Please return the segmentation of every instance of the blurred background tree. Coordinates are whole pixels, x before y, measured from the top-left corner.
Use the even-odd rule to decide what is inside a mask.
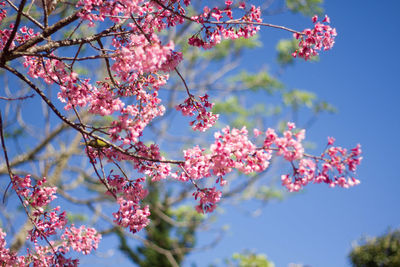
[[[268,260],[266,255],[262,254],[257,254],[250,252],[246,252],[242,253],[235,253],[233,254],[231,259],[226,260],[226,266],[233,267],[275,267],[274,263]]]
[[[363,238],[353,249],[349,255],[349,259],[354,267],[389,267],[400,266],[400,230],[396,230],[394,231],[390,231],[387,233],[378,237],[368,238]]]

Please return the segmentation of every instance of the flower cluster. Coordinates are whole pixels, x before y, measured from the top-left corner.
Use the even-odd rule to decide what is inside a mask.
[[[96,250],[100,241],[101,235],[97,233],[97,231],[93,228],[87,228],[83,225],[77,229],[73,224],[71,227],[66,227],[64,233],[61,237],[62,240],[64,240],[64,243],[67,248],[71,247],[74,251],[81,252],[86,255],[90,253],[92,250]]]
[[[249,140],[246,127],[240,130],[227,127],[214,135],[215,139],[214,143],[210,146],[209,153],[197,146],[184,151],[185,162],[180,166],[183,170],[176,178],[182,181],[193,181],[213,176],[218,176],[217,182],[223,185],[227,182],[221,178],[235,169],[243,173],[248,174],[255,172],[260,172],[267,169],[273,153],[291,164],[293,170],[292,174],[282,175],[282,184],[290,191],[298,191],[309,183],[326,183],[333,187],[337,185],[346,188],[359,184],[358,180],[350,175],[355,172],[362,159],[360,145],[358,145],[348,153],[346,149],[332,146],[333,138],[328,138],[328,148],[319,156],[313,156],[305,154],[302,142],[305,137],[305,130],[296,131],[294,123],[288,123],[288,128],[281,137],[272,129],[267,129],[264,135],[263,146],[259,148]],[[220,195],[216,194],[215,187],[205,190],[197,188],[196,198],[200,199],[199,207],[205,212],[213,210],[216,202],[210,200],[219,200]],[[255,136],[261,136],[263,132],[254,129]],[[209,207],[203,203],[210,203]]]
[[[25,204],[30,205],[35,208],[40,208],[46,206],[57,197],[54,194],[56,193],[56,187],[49,187],[43,186],[46,182],[46,178],[41,179],[34,185],[32,185],[32,181],[29,174],[23,178],[18,176],[13,176],[13,188],[17,194],[25,199]]]
[[[5,7],[6,3],[5,5],[5,2],[2,0],[0,2],[0,23],[7,15],[7,11],[4,9],[2,8]]]
[[[149,205],[142,208],[138,204],[131,200],[126,200],[123,198],[117,198],[117,202],[120,206],[118,212],[113,213],[115,220],[113,221],[122,227],[129,228],[129,232],[135,233],[139,231],[148,225],[150,221],[149,222],[148,216],[150,216]]]
[[[139,76],[145,73],[151,73],[160,70],[164,71],[168,69],[167,66],[173,63],[179,64],[178,58],[174,62],[173,58],[178,56],[173,53],[174,48],[174,44],[171,40],[167,45],[162,45],[156,34],[150,35],[131,35],[128,43],[123,43],[115,37],[113,41],[113,44],[117,51],[114,58],[115,62],[111,69],[117,73],[123,80],[133,82],[137,80]],[[175,68],[176,65],[172,67]]]
[[[181,111],[184,116],[193,116],[197,112],[196,120],[191,121],[190,124],[193,130],[198,130],[203,132],[210,128],[214,125],[218,118],[219,114],[214,114],[210,111],[207,111],[207,109],[212,109],[213,104],[208,101],[208,96],[206,93],[204,96],[200,96],[198,100],[193,96],[191,94],[183,103],[176,106],[177,111]]]
[[[68,222],[65,211],[60,214],[60,207],[58,206],[49,212],[44,209],[40,208],[36,209],[33,213],[33,220],[35,223],[35,228],[29,231],[29,237],[32,242],[36,243],[38,238],[42,239],[51,237],[56,234],[56,230],[59,229],[59,230],[64,228]]]
[[[89,21],[89,26],[93,27],[95,21],[104,21],[108,16],[114,22],[120,22],[120,15],[128,16],[131,14],[140,14],[146,12],[147,7],[143,4],[144,0],[110,0],[106,1],[100,0],[79,0],[76,7],[82,8],[79,14],[82,19]]]
[[[121,111],[126,104],[118,97],[116,97],[116,93],[112,90],[108,82],[98,82],[98,87],[94,87],[91,93],[92,95],[92,100],[90,101],[90,105],[89,112],[103,116],[112,115],[114,112]]]
[[[294,123],[288,123],[288,130],[284,131],[283,136],[279,138],[273,129],[268,129],[266,133],[266,137],[264,141],[264,149],[270,149],[272,144],[276,146],[277,150],[277,156],[283,156],[284,160],[291,161],[298,160],[302,158],[304,153],[304,149],[301,142],[305,139],[305,129],[301,130],[295,134],[292,131],[295,127]]]
[[[199,179],[213,175],[220,177],[225,175],[235,169],[246,174],[254,172],[260,172],[264,170],[268,167],[271,156],[270,151],[259,149],[248,139],[248,130],[244,127],[240,130],[227,127],[222,130],[222,133],[218,132],[214,134],[215,141],[210,147],[210,153],[204,153],[205,149],[201,149],[197,146],[192,149],[188,149],[184,151],[185,164],[181,166],[186,170],[180,174],[177,178],[182,181],[186,181],[190,179]]]
[[[231,130],[228,126],[222,130],[222,133],[218,132],[214,134],[215,142],[210,147],[213,159],[213,174],[217,176],[222,176],[232,171],[233,168],[248,175],[253,172],[260,172],[266,169],[269,165],[269,161],[271,157],[270,151],[257,149],[256,145],[251,142],[248,137],[248,132],[245,126],[240,130],[234,128]]]
[[[300,40],[299,45],[299,49],[292,54],[294,57],[298,56],[306,60],[318,55],[318,51],[322,49],[327,50],[331,49],[334,44],[334,40],[337,35],[336,29],[329,26],[323,23],[331,23],[329,17],[327,16],[323,19],[322,23],[318,22],[318,17],[315,15],[312,19],[314,25],[314,29],[306,29],[301,33],[295,33],[294,36],[295,38]]]
[[[24,61],[23,66],[29,68],[28,73],[32,78],[41,78],[48,84],[58,84],[60,88],[60,92],[58,93],[58,97],[61,102],[66,103],[64,108],[67,110],[77,106],[83,107],[92,101],[94,101],[92,92],[93,88],[89,79],[79,80],[77,73],[68,71],[66,64],[59,60],[55,59],[45,59],[33,56],[25,56],[25,63]]]
[[[156,91],[151,94],[143,90],[138,90],[136,96],[139,102],[138,104],[134,104],[123,107],[122,104],[118,106],[122,108],[118,111],[122,114],[118,118],[111,123],[111,126],[108,132],[111,138],[115,142],[122,142],[123,145],[129,145],[137,143],[145,127],[155,118],[163,115],[165,111],[165,107],[161,104],[161,100],[158,96],[158,92]],[[104,109],[104,106],[100,107]]]
[[[66,212],[60,212],[60,206],[50,210],[46,207],[55,199],[56,187],[45,187],[46,179],[44,178],[38,181],[33,185],[29,174],[24,177],[14,176],[12,180],[12,186],[19,197],[23,200],[23,204],[25,208],[31,207],[31,211],[29,217],[34,227],[28,233],[28,237],[34,244],[33,249],[28,249],[28,254],[25,256],[17,256],[6,248],[5,234],[0,227],[0,261],[3,265],[10,266],[27,266],[32,263],[35,266],[77,266],[78,260],[74,260],[65,258],[64,254],[68,252],[71,246],[73,250],[88,254],[93,249],[97,248],[101,236],[95,229],[82,226],[78,229],[73,226],[70,228],[66,227],[67,223]],[[57,244],[53,241],[49,241],[49,238],[56,235],[58,230],[63,230],[62,242]],[[46,240],[47,246],[40,245],[38,240]]]
[[[0,261],[3,265],[14,266],[24,266],[24,257],[22,256],[17,256],[16,253],[11,252],[6,246],[7,244],[5,239],[6,235],[0,227]]]
[[[169,72],[175,69],[179,63],[183,60],[183,56],[181,52],[177,52],[173,51],[172,52],[169,56],[168,54],[166,61],[161,65],[160,70],[165,72]]]
[[[355,172],[363,157],[360,157],[361,151],[360,145],[358,145],[348,153],[347,150],[340,147],[335,147],[328,144],[329,148],[320,157],[312,159],[301,159],[297,168],[294,168],[292,176],[288,174],[281,176],[282,184],[290,191],[299,191],[304,186],[310,183],[325,183],[332,187],[339,186],[344,188],[348,188],[359,184],[360,181],[349,174]],[[321,161],[321,166],[316,165]]]
[[[140,205],[140,201],[148,195],[148,191],[144,189],[141,183],[145,181],[145,178],[140,178],[133,182],[121,177],[118,175],[113,175],[108,178],[108,182],[111,187],[111,191],[117,198],[117,202],[120,206],[118,211],[112,214],[115,218],[114,222],[123,227],[129,228],[132,233],[135,233],[146,227],[149,223],[148,215],[149,217],[150,215],[149,207],[146,205],[143,209]]]
[[[152,181],[158,181],[164,179],[170,175],[171,167],[168,163],[162,163],[166,159],[161,155],[159,145],[152,144],[147,146],[141,142],[136,144],[137,156],[144,158],[155,159],[152,161],[144,161],[133,159],[133,165],[136,170],[150,177]]]
[[[14,48],[19,44],[21,44],[34,37],[38,35],[38,33],[34,33],[34,29],[24,26],[18,30],[21,32],[17,31],[13,40],[9,48]],[[0,30],[0,49],[2,50],[10,37],[12,32],[14,28],[14,24],[10,24],[8,29]],[[6,11],[0,8],[0,22],[6,15]],[[0,1],[0,5],[1,7],[1,3]]]
[[[233,14],[231,6],[233,1],[225,1],[226,7],[222,10],[216,7],[212,9],[204,6],[203,13],[196,16],[191,17],[192,20],[202,25],[202,30],[198,33],[189,38],[189,44],[193,46],[202,47],[206,49],[211,48],[220,43],[222,39],[229,39],[234,40],[242,37],[245,38],[250,38],[258,32],[260,27],[255,24],[262,22],[261,15],[261,9],[252,5],[250,8],[241,18],[233,19]],[[246,9],[246,5],[243,1],[240,5],[240,9]],[[227,18],[227,22],[221,21],[225,16]],[[200,35],[200,32],[203,32],[203,36]],[[214,27],[209,25],[217,25]]]
[[[222,193],[221,191],[216,191],[215,187],[211,188],[198,189],[194,194],[193,193],[195,200],[199,199],[199,205],[196,206],[196,211],[199,213],[204,213],[213,212],[217,206],[216,203],[219,202],[221,197]]]

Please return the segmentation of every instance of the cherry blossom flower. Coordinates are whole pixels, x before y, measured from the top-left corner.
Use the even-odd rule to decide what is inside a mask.
[[[318,51],[322,49],[327,50],[331,49],[334,44],[334,40],[337,35],[336,29],[332,28],[328,25],[323,23],[331,23],[329,17],[327,16],[323,19],[322,23],[318,22],[318,16],[313,16],[312,20],[314,24],[314,29],[306,29],[301,33],[295,33],[294,36],[296,39],[300,40],[299,45],[299,49],[292,54],[294,57],[298,56],[307,60],[314,56],[318,55]]]

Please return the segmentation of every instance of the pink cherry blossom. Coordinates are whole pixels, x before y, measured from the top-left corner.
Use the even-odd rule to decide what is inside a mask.
[[[64,241],[66,247],[70,247],[77,252],[81,252],[86,255],[90,253],[93,249],[97,249],[99,241],[100,241],[101,237],[94,228],[87,228],[83,225],[79,228],[75,228],[73,224],[71,227],[66,227],[64,233],[61,237]]]
[[[195,120],[191,121],[190,124],[193,130],[198,130],[203,132],[213,126],[217,120],[219,115],[218,114],[214,114],[210,111],[207,111],[207,109],[211,109],[214,105],[208,101],[208,94],[201,96],[197,99],[193,96],[189,96],[184,102],[184,103],[177,106],[176,107],[177,110],[181,111],[184,116],[192,116],[198,113]]]
[[[314,29],[306,29],[299,33],[295,33],[294,36],[296,39],[300,40],[299,45],[299,49],[292,54],[294,57],[298,56],[304,58],[306,61],[314,56],[318,55],[318,51],[322,49],[327,50],[331,49],[333,46],[335,37],[337,36],[336,29],[332,28],[328,25],[323,23],[330,23],[329,17],[325,16],[322,23],[318,22],[318,16],[313,16],[312,20],[314,24]]]
[[[60,113],[56,115],[83,135],[86,144],[92,140],[106,140],[106,145],[99,147],[88,145],[85,149],[92,165],[127,161],[138,176],[133,178],[115,173],[107,167],[103,177],[99,177],[109,196],[115,199],[119,209],[113,213],[114,223],[135,233],[149,225],[150,207],[142,204],[149,192],[145,187],[146,178],[154,182],[170,178],[193,185],[193,197],[198,203],[195,209],[201,213],[213,212],[223,196],[220,188],[230,182],[225,176],[234,171],[246,174],[259,173],[268,169],[272,157],[279,157],[290,166],[290,172],[281,176],[282,185],[292,192],[300,190],[309,184],[324,183],[331,187],[349,188],[360,183],[355,177],[355,172],[362,159],[360,144],[350,150],[333,145],[336,140],[330,136],[325,150],[318,156],[306,154],[303,143],[307,133],[289,122],[283,134],[269,128],[265,131],[253,129],[254,140],[250,137],[246,127],[239,129],[227,126],[215,133],[210,145],[203,148],[198,145],[184,150],[181,161],[165,159],[158,144],[143,142],[142,138],[146,130],[153,121],[165,114],[166,108],[162,103],[162,91],[171,74],[175,72],[181,77],[177,67],[184,58],[175,43],[159,33],[187,22],[198,27],[188,40],[189,45],[209,49],[228,39],[249,38],[257,33],[261,26],[272,26],[263,22],[261,8],[244,2],[227,0],[221,7],[203,6],[199,13],[188,15],[189,0],[178,1],[158,0],[79,0],[76,4],[75,18],[80,25],[99,26],[102,34],[90,36],[90,41],[73,37],[60,41],[51,36],[42,37],[49,28],[59,27],[31,23],[29,27],[18,22],[4,26],[0,32],[0,47],[3,53],[22,59],[27,79],[34,84],[33,88],[43,97],[41,89],[34,87],[41,82],[56,87],[58,99],[66,110],[72,110],[77,114],[84,109],[96,118],[111,116],[113,120],[105,127],[100,129],[87,125],[79,118],[74,122],[70,122]],[[68,225],[67,214],[58,206],[52,208],[51,203],[56,197],[56,187],[49,185],[45,178],[35,181],[28,175],[22,178],[10,172],[12,187],[26,210],[33,227],[28,232],[28,238],[32,243],[25,256],[18,256],[6,247],[5,234],[0,227],[0,262],[8,266],[76,266],[79,261],[66,257],[70,249],[87,255],[98,247],[101,236],[93,227]],[[289,29],[299,41],[299,49],[292,54],[306,60],[318,55],[318,51],[332,49],[337,31],[328,25],[331,21],[327,15],[320,23],[315,15],[312,19],[315,27],[298,32]],[[203,132],[214,126],[220,115],[212,113],[213,103],[208,94],[194,96],[182,76],[187,98],[175,108],[184,116],[193,117],[189,123],[193,130]],[[80,45],[73,58],[60,56],[58,48],[68,44],[89,44],[97,54],[92,59],[107,59],[107,76],[97,81],[92,81],[89,75],[79,74],[73,66],[80,58]],[[0,0],[0,22],[7,16],[6,2]],[[211,179],[213,186],[202,188],[199,184],[201,179]],[[104,49],[100,40],[107,40],[109,47]],[[55,104],[51,103],[51,109],[58,110]],[[2,53],[2,60],[8,60]],[[61,241],[55,241],[60,234]]]
[[[216,207],[216,203],[220,201],[222,195],[221,191],[216,191],[215,187],[211,188],[206,188],[199,190],[195,193],[194,194],[195,200],[199,199],[199,205],[196,206],[196,210],[200,213],[206,213],[213,212],[217,206]]]

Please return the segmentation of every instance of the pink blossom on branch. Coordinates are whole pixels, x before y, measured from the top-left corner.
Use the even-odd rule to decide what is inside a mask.
[[[24,256],[17,256],[16,253],[10,251],[10,249],[6,248],[7,242],[6,244],[5,236],[6,238],[6,234],[0,227],[0,263],[5,266],[25,266],[24,260]]]
[[[81,252],[86,255],[90,253],[93,250],[97,249],[101,236],[94,228],[86,228],[83,224],[80,228],[76,228],[73,224],[71,227],[66,227],[64,233],[61,237],[62,240],[64,240],[64,246],[67,248],[71,247],[74,251]]]
[[[234,40],[242,37],[245,38],[249,38],[255,35],[260,30],[260,26],[257,25],[262,22],[261,13],[261,8],[253,5],[251,7],[243,16],[237,19],[233,19],[233,15],[231,7],[232,2],[227,0],[225,9],[220,9],[216,8],[211,9],[206,6],[203,10],[203,13],[197,16],[192,16],[190,19],[202,25],[202,30],[198,33],[194,35],[189,39],[188,43],[193,46],[202,47],[206,49],[209,49],[220,43],[224,39],[229,39]],[[241,9],[245,9],[245,5],[241,4]],[[224,17],[227,21],[222,21]],[[200,35],[202,31],[203,36]]]
[[[196,120],[191,121],[190,124],[193,130],[198,130],[203,132],[213,126],[217,120],[219,115],[218,114],[214,114],[210,111],[207,111],[207,109],[211,110],[214,104],[208,101],[208,95],[206,94],[203,96],[201,96],[197,99],[191,95],[185,100],[183,104],[179,104],[176,108],[179,112],[180,110],[184,116],[194,116],[197,112]]]
[[[73,226],[71,228],[67,227],[66,211],[60,213],[60,207],[49,209],[50,203],[55,199],[56,187],[49,187],[45,185],[46,179],[44,178],[33,184],[29,174],[23,178],[15,175],[12,180],[13,188],[22,201],[22,203],[27,212],[31,207],[29,218],[34,228],[28,231],[28,238],[34,245],[32,249],[28,249],[28,254],[25,256],[17,256],[6,248],[5,234],[0,227],[0,263],[7,266],[29,266],[32,262],[34,266],[77,266],[78,260],[67,259],[64,255],[71,249],[87,254],[93,249],[97,248],[101,236],[95,229],[82,226],[78,229]],[[56,243],[50,239],[63,229],[63,234],[61,235],[62,243]],[[40,245],[39,240],[46,240],[47,246]]]
[[[135,182],[128,181],[125,179],[117,175],[108,177],[109,184],[110,184],[114,194],[118,196],[117,201],[119,205],[119,210],[113,214],[114,218],[114,222],[122,227],[127,228],[133,233],[135,233],[139,231],[148,225],[150,221],[148,218],[150,215],[149,207],[146,205],[143,209],[140,205],[140,201],[146,197],[149,192],[143,188],[142,184],[145,180],[145,178],[136,179]]]
[[[299,44],[299,48],[292,54],[294,57],[298,56],[307,60],[313,57],[318,55],[318,51],[322,50],[328,50],[332,48],[334,44],[334,40],[337,35],[336,29],[329,26],[330,20],[328,16],[326,15],[322,22],[323,23],[318,22],[318,17],[315,15],[312,19],[314,25],[314,29],[306,29],[299,33],[295,33],[294,36],[296,39],[300,40]]]
[[[24,43],[30,39],[38,35],[40,33],[34,33],[34,30],[31,28],[26,27],[28,26],[22,26],[16,33],[14,38],[11,43],[10,48],[14,48],[19,45]],[[0,30],[0,49],[3,49],[6,44],[11,36],[11,34],[14,28],[14,24],[10,24],[8,28],[3,29],[5,30]],[[0,21],[6,16],[7,11],[0,8]],[[0,3],[0,7],[1,7],[1,1]]]
[[[0,2],[0,22],[7,16],[7,12],[4,8],[6,5],[4,1],[2,0]]]
[[[94,166],[105,159],[110,162],[129,161],[141,178],[130,180],[126,177],[110,173],[106,179],[99,178],[107,188],[107,193],[114,197],[119,207],[113,214],[115,223],[136,233],[149,224],[150,209],[141,203],[148,193],[143,185],[146,176],[154,182],[171,177],[180,181],[192,183],[195,189],[194,197],[198,202],[196,210],[202,213],[213,212],[223,195],[217,186],[224,186],[228,181],[224,179],[225,175],[235,170],[245,174],[263,171],[267,169],[273,156],[279,157],[290,164],[292,171],[282,176],[282,184],[290,191],[298,191],[310,183],[325,183],[332,187],[338,186],[347,188],[360,183],[353,176],[361,160],[361,150],[359,145],[349,151],[343,148],[334,146],[334,139],[330,137],[325,151],[319,156],[307,155],[302,144],[305,137],[305,130],[296,131],[294,123],[288,123],[288,129],[281,135],[269,128],[265,132],[255,129],[253,134],[264,140],[258,145],[252,141],[246,128],[239,129],[227,127],[214,134],[214,141],[208,149],[197,146],[183,150],[183,160],[168,160],[163,157],[157,144],[146,145],[140,140],[146,128],[155,119],[166,113],[159,93],[173,71],[180,75],[176,67],[183,59],[182,53],[176,50],[174,42],[160,36],[160,32],[188,21],[199,26],[199,30],[187,40],[190,45],[209,49],[226,39],[249,38],[258,32],[261,26],[269,26],[295,32],[295,36],[299,41],[299,49],[293,54],[307,60],[316,55],[318,51],[332,48],[337,31],[328,25],[331,20],[326,16],[320,23],[315,15],[312,19],[315,28],[298,32],[284,27],[263,23],[260,8],[240,1],[225,1],[225,6],[210,8],[205,6],[199,14],[188,17],[186,8],[192,1],[146,0],[78,0],[76,19],[93,27],[96,22],[103,31],[91,36],[92,40],[69,38],[59,42],[43,36],[43,25],[35,23],[40,29],[38,33],[26,26],[12,24],[0,31],[0,48],[15,58],[23,57],[27,75],[31,79],[42,79],[46,84],[59,86],[58,99],[65,104],[64,109],[78,112],[84,109],[97,116],[113,116],[113,121],[102,130],[83,123],[70,123],[61,115],[57,115],[84,135],[85,139],[98,138],[93,133],[101,132],[101,137],[108,142],[105,146],[85,148]],[[34,244],[27,256],[18,257],[5,248],[4,234],[0,228],[0,260],[7,265],[21,265],[75,266],[78,261],[65,258],[64,254],[72,249],[87,254],[98,247],[100,236],[93,228],[68,226],[66,214],[58,207],[51,209],[49,205],[55,198],[56,188],[45,186],[46,180],[40,180],[33,185],[29,175],[24,177],[12,176],[13,188],[22,202],[34,227],[29,232],[29,238]],[[81,59],[78,47],[71,64],[71,58],[58,55],[58,45],[62,46],[69,42],[82,45],[90,44],[94,51],[99,53],[93,59],[106,59],[108,77],[94,82],[74,71],[74,62]],[[213,105],[207,94],[195,98],[192,94],[181,76],[189,97],[175,108],[185,116],[196,116],[190,123],[193,130],[205,131],[215,125],[218,115],[211,112]],[[216,177],[216,186],[203,188],[197,185],[198,180]],[[0,22],[7,14],[4,1],[0,0]],[[100,40],[108,40],[111,49],[104,49]],[[62,240],[60,244],[51,240],[59,232]],[[93,40],[98,40],[100,48],[96,47]],[[47,241],[47,245],[40,245],[39,241]],[[7,61],[7,57],[2,54],[0,59]],[[41,90],[31,85],[40,95]]]
[[[133,233],[136,233],[148,225],[150,221],[148,218],[150,215],[149,206],[146,206],[142,209],[139,204],[135,202],[130,200],[126,200],[123,198],[118,198],[117,202],[120,206],[118,212],[113,213],[115,220],[113,221],[122,227],[127,228]]]
[[[333,138],[328,138],[327,148],[319,157],[305,154],[302,142],[305,138],[305,130],[296,131],[294,123],[288,123],[288,128],[281,137],[272,129],[266,130],[262,148],[258,147],[249,140],[248,133],[246,127],[240,130],[227,127],[214,135],[215,141],[210,147],[209,152],[196,146],[184,151],[185,164],[179,166],[184,170],[175,178],[183,182],[192,181],[196,186],[195,199],[199,199],[201,204],[196,208],[202,212],[211,212],[222,195],[216,195],[215,187],[204,189],[199,188],[196,184],[196,180],[214,176],[218,177],[217,182],[221,181],[223,186],[226,182],[221,178],[235,169],[246,174],[263,171],[268,168],[270,160],[273,154],[289,162],[293,172],[281,176],[282,184],[291,192],[300,190],[310,183],[325,183],[332,187],[338,186],[346,188],[359,184],[361,182],[354,178],[354,173],[362,158],[359,144],[348,153],[346,149],[332,146],[334,142]],[[261,131],[255,129],[256,136],[261,136]]]
[[[221,191],[216,191],[215,187],[211,188],[209,188],[199,189],[197,192],[193,193],[195,200],[199,199],[199,205],[196,206],[196,211],[200,213],[204,213],[213,212],[217,206],[216,205],[217,202],[219,202],[222,194]]]

